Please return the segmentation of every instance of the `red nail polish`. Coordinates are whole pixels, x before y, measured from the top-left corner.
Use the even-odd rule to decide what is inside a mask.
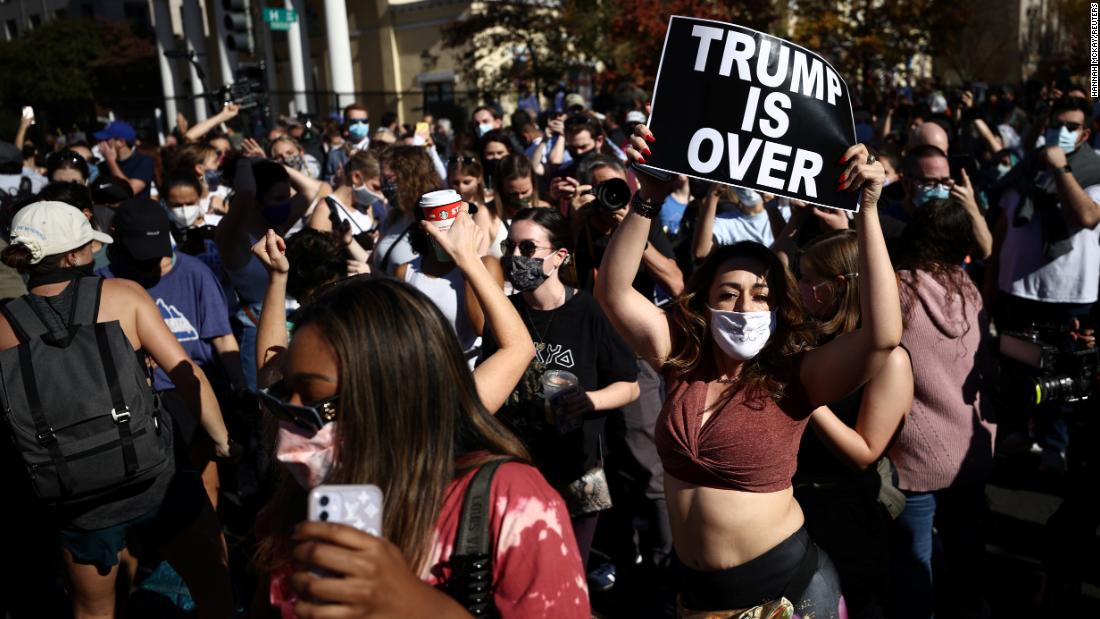
[[[649,156],[651,155],[651,150],[648,148],[644,148],[644,150],[642,151],[644,155]]]
[[[646,160],[642,157],[639,157],[637,161],[641,164],[646,164]]]
[[[839,159],[838,164],[840,165],[844,164],[847,160],[848,158],[845,156],[843,156]]]
[[[842,184],[847,178],[847,177],[846,173],[842,173],[842,174],[839,179],[838,184]]]
[[[655,138],[652,134],[648,134],[644,136],[646,141],[651,143],[655,142]]]

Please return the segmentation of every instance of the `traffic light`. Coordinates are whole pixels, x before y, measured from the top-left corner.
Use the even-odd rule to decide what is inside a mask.
[[[248,0],[222,0],[224,11],[224,24],[227,32],[226,37],[226,45],[228,49],[235,51],[243,51],[247,52],[251,50],[251,39],[249,31]]]

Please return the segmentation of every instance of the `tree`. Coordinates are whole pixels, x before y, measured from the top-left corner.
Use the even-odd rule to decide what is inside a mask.
[[[513,91],[517,80],[522,78],[530,82],[533,92],[539,92],[541,85],[555,82],[569,70],[585,64],[586,54],[574,45],[567,15],[561,3],[548,0],[502,0],[474,2],[467,16],[443,27],[443,46],[458,51],[458,64],[465,80],[479,93],[495,99],[500,93]]]

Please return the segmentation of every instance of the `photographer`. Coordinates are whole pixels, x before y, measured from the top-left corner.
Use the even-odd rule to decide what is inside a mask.
[[[998,295],[995,319],[999,331],[1027,331],[1033,325],[1066,328],[1075,318],[1085,320],[1097,298],[1100,269],[1100,157],[1088,144],[1092,111],[1086,100],[1064,96],[1052,105],[1045,135],[1047,146],[1033,152],[1004,179],[1007,189],[1001,199],[1002,214],[997,226],[998,256],[996,267]],[[1038,441],[1043,450],[1041,468],[1057,472],[1065,470],[1068,429],[1056,409],[1038,415]],[[1017,435],[1007,447],[1030,445],[1030,440]]]

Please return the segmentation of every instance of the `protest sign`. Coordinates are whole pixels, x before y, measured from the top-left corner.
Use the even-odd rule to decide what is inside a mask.
[[[823,58],[795,44],[742,26],[674,15],[670,20],[656,82],[649,125],[656,139],[646,162],[659,170],[756,190],[827,207],[859,210],[855,194],[833,190],[844,167],[838,163],[846,149],[857,142],[848,88],[838,72]]]

